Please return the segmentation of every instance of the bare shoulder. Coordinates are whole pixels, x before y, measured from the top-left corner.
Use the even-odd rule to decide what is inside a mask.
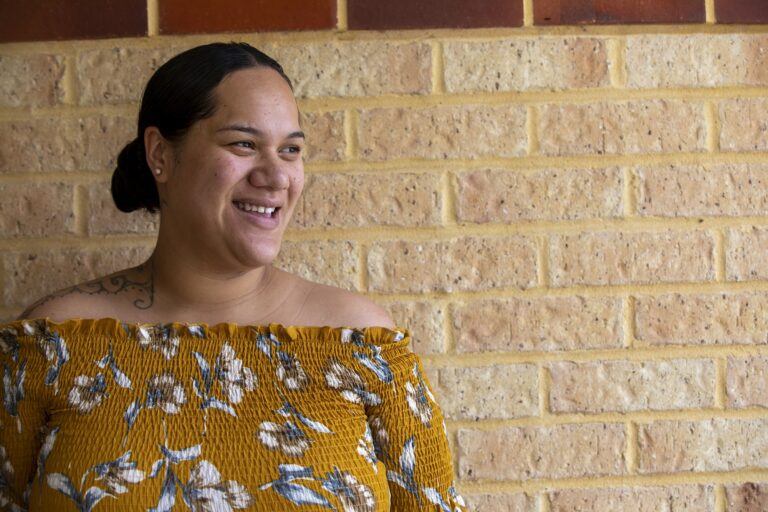
[[[383,327],[391,328],[396,327],[391,317],[385,309],[366,297],[358,293],[330,286],[315,283],[311,283],[311,287],[304,306],[304,313],[308,324],[338,326],[359,328],[370,327]]]
[[[154,299],[151,279],[143,267],[139,267],[127,269],[54,292],[36,301],[20,314],[18,319],[46,318],[56,321],[79,318],[119,317],[126,304],[132,304],[137,307],[143,306],[150,307]]]

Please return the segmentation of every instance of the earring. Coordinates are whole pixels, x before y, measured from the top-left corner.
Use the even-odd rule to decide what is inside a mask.
[[[159,168],[156,168],[158,169],[154,169],[156,170],[154,171],[156,175],[160,175],[162,172],[163,171]]]

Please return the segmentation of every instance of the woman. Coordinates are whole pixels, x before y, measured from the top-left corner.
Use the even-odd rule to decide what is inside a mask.
[[[120,153],[112,184],[113,198],[123,212],[144,208],[161,213],[156,249],[146,263],[54,294],[31,306],[18,321],[0,327],[4,377],[0,435],[0,504],[9,509],[52,510],[170,510],[175,506],[197,510],[458,510],[462,505],[453,488],[452,471],[442,418],[422,374],[419,361],[408,349],[408,334],[397,330],[384,310],[357,294],[307,281],[271,266],[302,190],[304,137],[290,82],[278,63],[249,45],[232,43],[204,45],[180,54],[161,67],[147,83],[138,120],[138,137]]]

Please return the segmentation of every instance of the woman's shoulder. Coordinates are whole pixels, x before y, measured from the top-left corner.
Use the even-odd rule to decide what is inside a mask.
[[[385,309],[368,298],[359,293],[319,283],[304,281],[306,292],[304,303],[301,309],[301,323],[305,325],[329,325],[355,328],[378,327],[394,328],[395,324],[389,314]]]
[[[126,304],[149,307],[153,301],[153,292],[151,282],[146,276],[145,268],[139,267],[122,270],[99,278],[62,289],[45,296],[31,304],[19,315],[17,319],[48,318],[57,321],[88,316],[95,318],[100,317],[119,317]]]

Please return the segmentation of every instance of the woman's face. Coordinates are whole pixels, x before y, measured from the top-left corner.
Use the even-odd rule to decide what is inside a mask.
[[[259,67],[236,71],[224,78],[214,91],[215,111],[213,115],[194,124],[181,141],[170,147],[169,169],[163,169],[160,185],[161,203],[161,236],[167,236],[170,242],[179,245],[178,250],[191,251],[190,257],[199,258],[198,264],[213,272],[242,272],[271,263],[278,254],[284,232],[303,189],[304,179],[302,155],[304,147],[304,136],[299,125],[298,109],[292,91],[284,79],[271,68]]]

